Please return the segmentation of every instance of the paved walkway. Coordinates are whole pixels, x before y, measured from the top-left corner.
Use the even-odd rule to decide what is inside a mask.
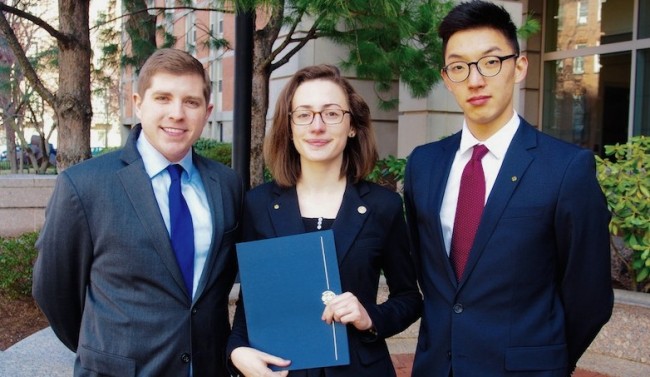
[[[392,356],[393,362],[397,373],[397,377],[411,377],[411,372],[413,360],[413,354],[398,354]],[[582,369],[578,369],[573,375],[573,377],[611,377],[604,374],[599,373]]]
[[[46,328],[11,347],[6,352],[0,352],[0,376],[29,377],[60,377],[68,377],[72,375],[72,368],[74,361],[74,354],[62,345],[56,338],[50,328]],[[399,353],[392,356],[398,377],[410,377],[413,360],[413,353]],[[626,374],[608,375],[583,369],[579,369],[573,377],[610,377],[619,376],[624,377],[643,376],[639,374]],[[390,347],[400,351],[403,347],[411,347],[404,341],[391,342]]]
[[[650,377],[650,341],[646,338],[650,332],[650,295],[631,294],[624,291],[616,291],[616,305],[611,319],[578,363],[578,370],[573,377]],[[19,342],[0,354],[0,377],[67,377],[71,376],[75,355],[60,343],[50,328],[46,328]],[[388,340],[388,345],[399,377],[410,377],[419,321],[406,330]],[[236,291],[232,296],[232,301],[236,296]]]

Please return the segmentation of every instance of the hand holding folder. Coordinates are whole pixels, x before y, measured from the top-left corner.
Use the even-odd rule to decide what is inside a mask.
[[[350,364],[346,327],[337,322],[328,325],[321,318],[327,298],[341,293],[341,287],[333,235],[330,230],[236,244],[241,286],[250,345],[258,350],[292,361],[287,369],[292,370]]]

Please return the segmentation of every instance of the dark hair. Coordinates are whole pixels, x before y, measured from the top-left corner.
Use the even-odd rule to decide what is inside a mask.
[[[210,102],[211,84],[209,77],[201,62],[185,51],[169,48],[163,48],[155,51],[144,63],[140,71],[138,81],[138,94],[143,97],[146,90],[151,86],[151,82],[154,75],[161,72],[183,75],[190,75],[195,74],[199,76],[203,79],[203,94],[207,105]]]
[[[520,54],[520,49],[517,37],[517,29],[510,16],[503,6],[500,6],[490,2],[479,0],[474,0],[463,2],[454,7],[441,22],[438,29],[438,35],[442,38],[443,44],[443,57],[446,51],[447,44],[452,35],[457,32],[471,29],[484,28],[490,28],[501,32],[506,38],[516,54]]]
[[[367,176],[372,170],[378,157],[374,132],[371,122],[369,107],[363,99],[355,90],[346,78],[342,77],[338,68],[331,65],[316,65],[303,68],[295,73],[279,94],[275,109],[272,125],[264,145],[264,157],[267,165],[278,185],[288,187],[296,184],[301,173],[300,156],[291,139],[291,127],[290,116],[292,100],[297,89],[302,83],[313,80],[327,80],[339,85],[345,94],[349,105],[351,129],[355,131],[355,137],[348,138],[346,146],[343,152],[343,162],[341,168],[341,176],[346,176],[351,181],[355,183]]]

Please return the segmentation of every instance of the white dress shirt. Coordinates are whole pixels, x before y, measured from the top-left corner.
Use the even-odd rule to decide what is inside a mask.
[[[440,213],[440,218],[445,246],[448,256],[450,251],[451,242],[462,173],[472,154],[473,147],[478,144],[483,144],[490,150],[482,159],[486,185],[485,200],[487,202],[506,153],[521,121],[518,115],[515,111],[513,117],[498,131],[485,141],[481,142],[474,137],[467,126],[466,122],[463,123],[460,146],[454,158],[447,182]]]
[[[181,187],[182,193],[188,205],[191,214],[194,232],[194,243],[195,247],[193,287],[192,297],[195,294],[211,245],[213,231],[211,213],[205,190],[199,173],[194,166],[192,160],[192,154],[191,149],[179,163],[185,170],[181,177]],[[166,167],[171,163],[150,144],[142,132],[137,141],[137,148],[143,160],[146,171],[150,178],[157,202],[168,232],[170,235],[169,190],[171,179]]]

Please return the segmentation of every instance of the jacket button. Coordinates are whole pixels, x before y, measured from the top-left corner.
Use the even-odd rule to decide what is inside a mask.
[[[191,360],[191,358],[189,354],[187,353],[183,353],[181,356],[181,361],[184,363],[189,363]]]
[[[195,314],[199,311],[195,308],[193,308],[191,312],[193,314]]]
[[[447,356],[450,361],[452,357],[451,351],[447,351]]]
[[[458,314],[462,313],[464,309],[462,305],[458,303],[453,306],[453,311],[457,314]]]

